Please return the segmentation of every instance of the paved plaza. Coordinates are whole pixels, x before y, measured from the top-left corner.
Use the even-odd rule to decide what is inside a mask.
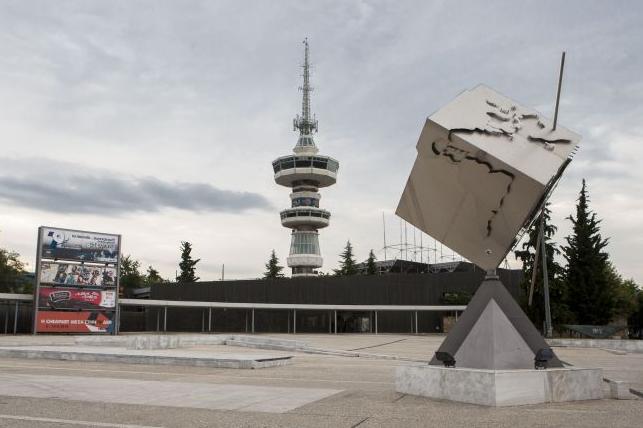
[[[86,426],[119,427],[297,426],[346,427],[404,426],[507,426],[626,427],[639,426],[643,416],[643,400],[603,400],[501,408],[493,408],[438,401],[395,393],[393,376],[394,368],[408,360],[426,361],[444,339],[438,335],[269,335],[275,339],[296,339],[321,352],[317,353],[294,351],[269,350],[271,355],[293,355],[289,365],[249,370],[201,367],[47,360],[37,359],[0,358],[0,427],[61,427]],[[600,348],[555,348],[560,359],[576,366],[604,368],[604,377],[629,381],[634,388],[643,389],[643,354],[618,352]],[[0,346],[43,346],[76,347],[73,337],[22,336],[0,337]],[[256,355],[268,351],[227,345],[195,345],[189,352],[208,354]]]

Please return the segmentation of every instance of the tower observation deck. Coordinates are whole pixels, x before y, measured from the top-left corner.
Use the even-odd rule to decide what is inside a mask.
[[[303,86],[299,88],[303,94],[301,116],[297,115],[293,122],[294,130],[299,132],[299,137],[292,154],[280,157],[273,161],[274,179],[277,184],[291,188],[291,207],[280,212],[281,222],[284,227],[292,229],[290,252],[286,263],[292,270],[292,277],[317,275],[316,269],[321,267],[323,263],[318,240],[318,230],[329,226],[330,212],[319,207],[320,196],[319,189],[335,184],[339,165],[338,161],[328,156],[319,155],[313,137],[319,127],[315,115],[311,115],[310,96],[312,89],[310,85],[309,46],[306,38],[304,45]]]

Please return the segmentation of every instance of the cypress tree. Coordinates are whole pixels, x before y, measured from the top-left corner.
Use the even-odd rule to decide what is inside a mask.
[[[568,216],[573,225],[572,234],[566,238],[567,245],[563,247],[563,254],[568,264],[564,276],[568,292],[567,304],[573,314],[577,323],[584,325],[605,325],[611,320],[615,305],[615,291],[610,276],[610,267],[607,254],[604,250],[608,243],[608,239],[603,239],[600,233],[600,221],[590,209],[585,179],[582,185],[576,208],[576,217]]]
[[[371,248],[369,255],[369,256],[366,262],[366,274],[369,275],[373,275],[377,274],[377,267],[375,263],[376,258],[372,249]]]
[[[195,268],[196,264],[201,260],[199,259],[193,260],[191,256],[192,247],[190,243],[186,241],[181,241],[181,262],[179,263],[180,273],[179,277],[177,278],[177,282],[181,284],[190,283],[198,281],[200,278],[196,276],[196,272]]]
[[[539,249],[538,260],[533,296],[532,305],[528,305],[528,301],[533,273],[537,242],[541,223],[539,217],[527,232],[527,239],[522,245],[522,250],[515,252],[515,257],[523,262],[522,297],[520,303],[523,309],[537,329],[543,329],[545,317],[543,271],[542,249]],[[571,315],[566,303],[566,293],[565,284],[562,278],[564,271],[563,267],[556,261],[555,256],[561,253],[552,239],[558,228],[551,223],[551,213],[548,202],[544,211],[544,241],[540,245],[545,245],[548,273],[550,296],[550,305],[553,325],[571,322]]]
[[[284,276],[283,272],[282,274],[283,266],[279,266],[279,260],[276,255],[275,251],[273,248],[269,261],[265,265],[266,271],[264,274],[264,279],[273,278],[279,278]]]
[[[348,240],[346,246],[344,250],[340,255],[340,268],[333,271],[336,275],[340,276],[353,275],[357,274],[356,262],[354,257],[352,244]]]

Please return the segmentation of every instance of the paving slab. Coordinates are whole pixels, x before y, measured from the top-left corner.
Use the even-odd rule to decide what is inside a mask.
[[[314,388],[296,388],[226,384],[191,383],[168,381],[156,381],[104,378],[96,378],[88,383],[86,378],[74,376],[34,375],[0,373],[0,395],[10,395],[16,397],[30,397],[110,403],[133,404],[226,410],[280,413],[290,411],[304,405],[341,392],[342,390]]]

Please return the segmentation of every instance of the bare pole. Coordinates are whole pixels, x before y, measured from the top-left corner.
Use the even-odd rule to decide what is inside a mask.
[[[402,224],[402,220],[400,217],[400,247],[399,245],[400,251],[400,257],[398,258],[402,259],[403,257],[403,244],[402,246],[403,240],[403,231]]]
[[[417,253],[416,236],[416,229],[414,225],[413,227],[413,261],[417,261],[416,257]]]
[[[537,271],[537,266],[538,266],[541,241],[542,234],[539,231],[536,244],[535,251],[532,275],[529,295],[528,302],[528,306],[532,305],[534,290],[535,283]],[[541,216],[543,214],[541,211]]]
[[[387,260],[387,252],[386,235],[386,231],[385,216],[384,212],[382,212],[383,232],[384,252],[384,260]]]
[[[553,332],[552,326],[550,302],[549,289],[549,284],[545,237],[544,233],[545,223],[545,213],[547,201],[543,201],[540,222],[539,240],[541,244],[540,246],[543,269],[543,287],[545,311],[545,337],[551,337]],[[556,130],[558,115],[560,98],[564,68],[565,56],[565,51],[562,51],[561,60],[556,100],[553,126],[552,130]],[[537,268],[536,262],[533,269]]]
[[[423,233],[424,235],[423,231],[420,231],[420,263],[423,263]]]
[[[407,226],[406,220],[404,220],[404,259],[407,260],[409,259],[409,245],[407,229],[406,224]]]
[[[546,337],[551,338],[553,333],[552,328],[551,311],[550,306],[549,291],[548,268],[547,264],[546,245],[544,233],[545,223],[545,210],[543,207],[543,211],[541,214],[540,232],[543,274],[543,285],[545,308],[545,323]]]
[[[563,75],[565,59],[565,51],[562,52],[560,67],[559,77],[558,84],[556,101],[555,108],[553,126],[552,131],[556,130],[558,114],[560,97],[562,84]]]

